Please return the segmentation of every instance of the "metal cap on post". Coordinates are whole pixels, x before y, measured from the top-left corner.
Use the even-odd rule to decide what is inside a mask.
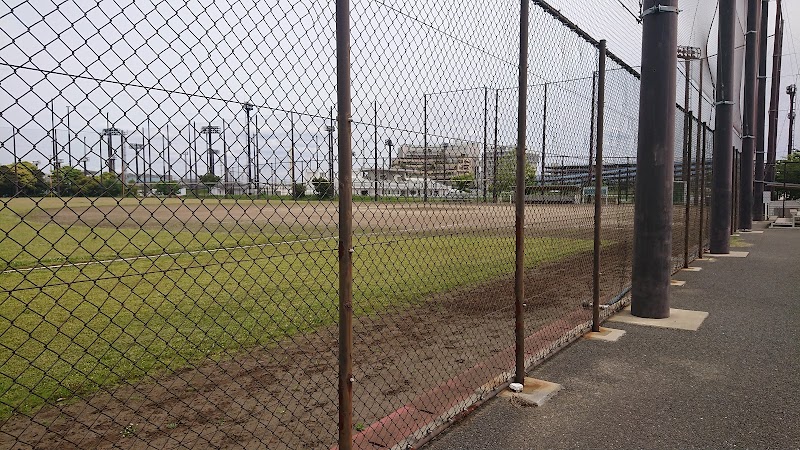
[[[710,226],[710,253],[715,254],[728,254],[730,250],[729,245],[729,238],[731,223],[731,217],[733,154],[733,110],[735,95],[734,59],[736,24],[736,2],[719,2],[719,26],[718,33],[719,45],[717,63],[716,106],[714,149],[712,162],[713,166]]]
[[[672,219],[672,194],[674,169],[675,117],[678,13],[677,0],[646,0],[643,5],[642,70],[639,118],[634,236],[634,250],[632,272],[632,313],[637,316],[652,318],[669,318],[669,290],[671,269]]]

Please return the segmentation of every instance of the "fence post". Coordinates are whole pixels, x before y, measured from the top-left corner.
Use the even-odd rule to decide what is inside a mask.
[[[603,146],[604,140],[604,113],[606,70],[606,40],[601,40],[599,48],[599,60],[598,69],[599,73],[597,95],[597,141],[596,150],[594,210],[593,277],[593,309],[592,332],[600,332],[600,265],[602,201],[600,200],[602,187]]]
[[[350,9],[349,0],[336,0],[336,40],[338,127],[339,179],[339,244],[338,248],[339,268],[339,373],[338,398],[339,404],[338,419],[338,443],[341,450],[352,450],[352,388],[353,384],[352,363],[352,249],[352,176],[351,109],[350,46]]]
[[[378,138],[377,115],[377,101],[374,101],[374,119],[373,126],[374,148],[374,178],[375,176],[374,185],[374,201],[378,202],[378,179],[379,175],[378,170]]]
[[[487,155],[488,135],[488,87],[484,87],[484,109],[483,144],[482,171],[483,203],[487,202]],[[476,176],[476,178],[476,184],[478,181]]]
[[[697,136],[695,156],[695,172],[699,178],[702,140],[702,134],[704,134],[703,109],[703,102],[704,98],[703,93],[703,88],[704,60],[702,57],[698,59],[699,63],[699,76],[697,122]],[[694,206],[698,206],[699,184],[695,183],[694,192],[695,196],[693,202]]]
[[[719,3],[719,11],[717,77],[714,151],[713,156],[713,175],[710,232],[710,252],[718,254],[726,254],[730,252],[729,233],[731,216],[732,186],[733,154],[733,109],[735,96],[734,89],[734,60],[736,24],[736,3],[729,1]]]
[[[528,64],[529,0],[520,0],[520,8],[519,63],[518,86],[518,116],[516,157],[515,220],[515,285],[514,289],[515,299],[515,382],[524,384],[525,375],[524,322],[524,312],[523,308],[524,296],[524,239],[525,185],[527,98]]]
[[[591,185],[592,177],[592,162],[594,158],[595,130],[596,97],[597,71],[593,71],[592,84],[591,110],[590,115],[590,127],[589,158],[589,162],[587,186]]]
[[[683,149],[682,172],[682,177],[684,193],[684,201],[685,205],[684,212],[684,268],[688,268],[689,261],[688,256],[689,228],[690,221],[689,218],[689,186],[691,174],[690,154],[691,140],[691,129],[692,113],[690,109],[690,87],[691,65],[690,59],[686,58],[684,62],[685,66],[684,105]]]
[[[643,6],[642,69],[637,158],[637,169],[635,199],[634,248],[632,272],[632,314],[642,317],[655,318],[669,318],[669,290],[671,271],[672,218],[672,197],[674,170],[675,119],[678,8],[676,0],[646,0]]]
[[[706,154],[707,138],[707,127],[705,121],[702,124],[702,148],[697,150],[702,152],[699,169],[700,170],[699,193],[699,239],[698,258],[703,259],[704,247],[703,239],[704,217],[705,195],[706,186],[705,181]]]

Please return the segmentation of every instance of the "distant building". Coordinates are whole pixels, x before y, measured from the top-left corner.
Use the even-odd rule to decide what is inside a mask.
[[[424,197],[426,184],[424,178],[416,176],[415,172],[407,169],[391,168],[389,169],[378,169],[377,192],[378,196],[395,197]],[[353,180],[353,196],[375,196],[375,169],[367,167],[356,173]],[[453,192],[453,188],[428,177],[427,184],[428,197],[444,197]]]
[[[448,182],[457,176],[471,174],[476,176],[481,160],[481,154],[482,144],[474,143],[448,144],[428,145],[427,150],[422,146],[402,145],[398,150],[398,155],[392,162],[391,169],[404,170],[408,174],[412,174],[416,176],[424,176],[426,169],[429,180],[437,180],[441,182]]]

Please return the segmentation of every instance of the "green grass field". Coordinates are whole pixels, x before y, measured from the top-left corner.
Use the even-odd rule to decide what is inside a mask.
[[[13,267],[87,261],[274,242],[270,245],[95,264],[0,274],[0,418],[35,410],[46,401],[88,394],[100,388],[188,366],[205,358],[219,358],[255,345],[270,345],[296,333],[306,332],[334,323],[337,316],[337,240],[321,239],[279,244],[307,236],[261,231],[233,236],[224,231],[175,231],[107,228],[32,222],[24,218],[31,207],[47,210],[49,203],[4,202],[0,211],[0,259]],[[449,232],[445,235],[373,234],[356,238],[354,258],[354,307],[356,315],[370,314],[390,307],[407,307],[433,294],[476,284],[513,273],[514,230],[504,233]],[[526,239],[526,267],[530,267],[592,249],[592,241],[541,237]],[[63,203],[53,202],[52,208],[63,207]]]

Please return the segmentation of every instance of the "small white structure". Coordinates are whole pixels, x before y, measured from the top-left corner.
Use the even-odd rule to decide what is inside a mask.
[[[378,169],[377,192],[378,196],[395,197],[424,197],[426,183],[424,178],[416,176],[414,171],[394,168],[395,169]],[[375,177],[376,172],[374,168],[363,168],[353,176],[353,196],[375,196]],[[451,187],[428,177],[427,182],[427,191],[428,197],[445,197],[452,191]]]

